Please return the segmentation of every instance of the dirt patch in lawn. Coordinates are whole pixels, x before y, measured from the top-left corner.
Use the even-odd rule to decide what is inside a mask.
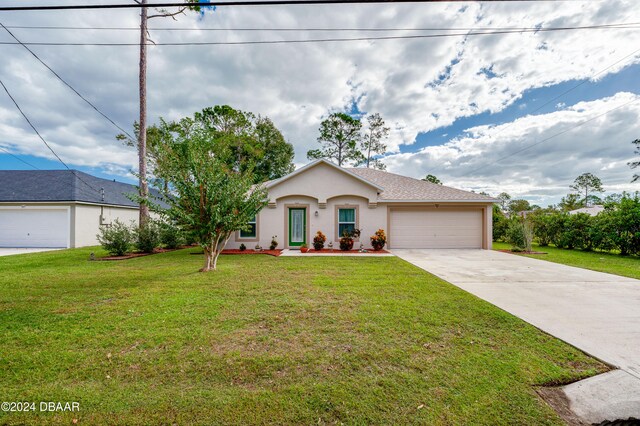
[[[541,387],[536,389],[536,391],[541,398],[570,426],[585,426],[588,424],[581,421],[571,410],[569,401],[565,394],[560,387]]]
[[[544,255],[548,254],[547,252],[531,251],[514,251],[506,249],[498,249],[500,250],[495,250],[497,251],[505,253],[520,255]]]

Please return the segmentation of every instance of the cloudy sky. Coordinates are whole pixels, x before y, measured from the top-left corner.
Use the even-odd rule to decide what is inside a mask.
[[[601,1],[300,6],[218,8],[203,15],[193,13],[176,19],[153,19],[150,24],[154,42],[223,42],[448,34],[442,37],[314,43],[239,45],[154,46],[149,49],[149,119],[177,119],[208,106],[225,104],[271,117],[296,150],[296,164],[306,163],[306,150],[317,147],[318,124],[329,112],[344,111],[354,114],[380,113],[392,129],[385,158],[389,171],[420,178],[430,172],[449,185],[494,194],[504,191],[542,205],[558,202],[576,176],[588,171],[601,177],[609,193],[640,189],[640,184],[630,184],[632,172],[626,164],[633,158],[632,140],[640,137],[640,13],[636,0]],[[101,176],[134,182],[129,172],[137,163],[135,152],[115,140],[116,128],[84,103],[19,45],[0,44],[0,77],[38,129],[64,161],[72,167]],[[35,45],[30,47],[53,69],[121,126],[129,129],[138,114],[137,81],[138,52],[136,46],[57,46]],[[119,27],[135,29],[139,19],[137,10],[100,11],[0,12],[0,21],[24,42],[101,43],[136,43],[139,34],[134,30],[76,30],[17,28],[30,26]],[[38,168],[62,168],[28,126],[4,92],[0,90],[0,146]],[[573,27],[605,24],[635,24],[625,28],[517,32],[511,34],[471,35],[468,29]],[[26,165],[0,150],[0,169],[28,169]],[[5,0],[2,4],[75,4],[80,0]],[[315,29],[397,29],[392,31],[311,31]],[[0,43],[14,40],[0,29]],[[159,28],[190,28],[194,31],[163,31]],[[298,31],[276,31],[272,29],[306,29]]]

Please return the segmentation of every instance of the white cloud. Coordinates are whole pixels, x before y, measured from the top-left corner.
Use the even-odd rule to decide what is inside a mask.
[[[634,157],[631,142],[638,135],[640,118],[640,95],[622,92],[611,97],[589,102],[581,102],[563,110],[545,114],[528,116],[497,126],[479,126],[466,130],[466,136],[453,139],[441,146],[426,147],[418,152],[393,155],[385,158],[390,170],[415,177],[421,177],[429,173],[436,175],[448,185],[496,194],[505,191],[516,197],[523,197],[542,205],[558,202],[561,196],[569,192],[569,186],[576,177],[585,172],[592,172],[603,180],[604,188],[610,192],[631,191],[640,189],[639,185],[630,183],[632,172],[626,163]],[[598,118],[581,125],[594,117]]]
[[[526,90],[592,76],[629,53],[640,43],[640,33],[636,29],[525,33],[468,37],[339,43],[235,46],[153,47],[149,49],[149,118],[179,118],[210,105],[225,103],[271,117],[297,151],[296,163],[304,163],[306,150],[315,147],[319,122],[329,111],[347,109],[355,100],[361,111],[380,112],[392,128],[390,149],[397,153],[400,146],[413,144],[417,134],[449,125],[457,119],[486,111],[495,113],[519,100]],[[313,6],[242,8],[221,8],[201,19],[195,14],[178,17],[177,24],[168,19],[152,20],[151,27],[236,28],[369,27],[516,27],[586,25],[637,20],[635,0],[619,0],[604,2],[536,2],[495,4],[421,4]],[[77,98],[19,46],[1,46],[3,59],[0,63],[0,75],[37,126],[68,163],[127,170],[136,164],[135,154],[113,139],[118,131]],[[123,126],[130,126],[137,116],[137,47],[34,47],[35,51],[58,72]],[[4,25],[136,26],[138,19],[135,11],[2,13]],[[370,35],[357,33],[157,32],[150,32],[155,42],[173,41],[294,39]],[[21,153],[49,156],[5,97],[0,96],[0,144]],[[15,29],[14,33],[25,41],[137,41],[136,31],[43,31]],[[638,55],[609,68],[599,79],[640,59]],[[483,149],[465,150],[464,164],[471,164]],[[450,146],[433,148],[445,158]],[[7,34],[0,34],[0,41],[11,41]]]

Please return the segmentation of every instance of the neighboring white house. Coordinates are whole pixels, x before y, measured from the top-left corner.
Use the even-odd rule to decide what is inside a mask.
[[[585,207],[573,210],[568,212],[569,214],[574,215],[580,213],[585,213],[590,215],[591,216],[595,216],[604,211],[604,206],[600,205],[595,205],[593,206]]]
[[[27,247],[64,248],[97,245],[96,237],[100,227],[111,223],[116,219],[126,223],[134,220],[137,224],[139,212],[138,206],[125,195],[130,193],[134,194],[138,192],[135,186],[110,180],[98,178],[78,171],[60,170],[48,170],[14,171],[0,171],[0,247]]]
[[[317,231],[322,231],[337,249],[342,230],[355,227],[362,230],[360,240],[366,248],[371,246],[369,238],[377,229],[384,229],[388,235],[388,248],[477,248],[490,249],[492,238],[492,205],[499,200],[478,194],[378,170],[362,168],[341,168],[325,160],[317,160],[279,179],[265,183],[269,197],[269,204],[260,212],[252,223],[249,231],[237,232],[228,243],[227,248],[237,248],[244,243],[249,249],[258,244],[267,248],[273,236],[277,236],[281,248],[295,248],[305,243],[310,245]]]

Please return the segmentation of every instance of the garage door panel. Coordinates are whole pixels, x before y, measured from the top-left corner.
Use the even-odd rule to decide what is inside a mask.
[[[482,248],[482,213],[481,209],[453,210],[430,210],[426,209],[398,210],[391,210],[390,221],[390,248]]]
[[[59,248],[68,246],[69,232],[69,211],[65,209],[0,209],[0,247],[22,247]]]

